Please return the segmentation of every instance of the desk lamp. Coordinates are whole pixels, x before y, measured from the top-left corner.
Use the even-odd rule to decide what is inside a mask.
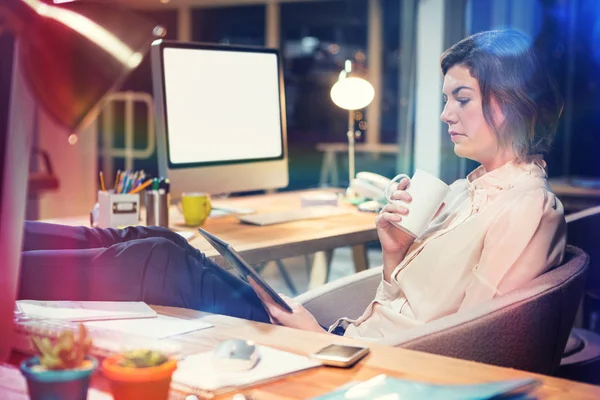
[[[345,69],[340,72],[338,80],[331,88],[330,95],[333,102],[339,107],[348,111],[348,127],[347,136],[348,140],[349,178],[349,186],[346,191],[346,198],[350,200],[357,197],[350,185],[355,176],[355,140],[361,132],[354,130],[354,111],[360,109],[364,108],[370,104],[374,97],[374,88],[366,79],[352,69],[352,60],[345,60]]]
[[[55,121],[75,134],[95,119],[104,96],[117,87],[131,70],[138,66],[153,40],[164,35],[165,30],[146,19],[116,6],[93,1],[37,0],[3,0],[0,4],[0,26],[15,37],[15,44],[11,93],[6,141],[3,149],[0,142],[0,151],[4,150],[4,165],[0,166],[0,268],[0,361],[8,359],[12,344],[14,311],[18,282],[25,210],[29,159],[34,132],[34,117],[37,104],[44,109]]]

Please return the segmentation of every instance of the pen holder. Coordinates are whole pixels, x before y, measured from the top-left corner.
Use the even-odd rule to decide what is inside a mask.
[[[117,194],[106,191],[98,191],[98,198],[99,207],[98,214],[98,227],[103,228],[118,228],[126,226],[139,225],[140,199],[139,194]]]
[[[169,216],[170,194],[163,189],[157,190],[147,190],[145,196],[146,220],[146,226],[154,226],[169,227]]]

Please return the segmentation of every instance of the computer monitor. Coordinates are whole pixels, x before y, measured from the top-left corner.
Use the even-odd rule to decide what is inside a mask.
[[[5,75],[0,77],[5,82],[0,82],[0,86],[11,88],[1,94],[0,105],[0,361],[5,361],[10,354],[14,329],[12,322],[14,317],[15,301],[17,293],[26,199],[26,194],[29,166],[29,159],[28,155],[31,147],[32,137],[29,133],[33,128],[33,100],[26,88],[21,73],[17,70],[16,61],[13,65],[12,82]],[[6,61],[0,61],[0,66],[7,68],[13,57],[9,54]],[[16,51],[14,57],[15,61],[17,57]]]
[[[229,46],[157,40],[152,44],[151,53],[154,96],[156,108],[156,123],[158,166],[159,175],[170,178],[172,196],[177,199],[182,192],[199,191],[211,194],[220,194],[282,188],[288,186],[288,172],[284,88],[280,58],[277,49]]]

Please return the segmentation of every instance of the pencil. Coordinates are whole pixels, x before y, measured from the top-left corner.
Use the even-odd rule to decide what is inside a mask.
[[[153,181],[152,179],[148,179],[147,181],[142,184],[137,186],[137,187],[127,193],[132,194],[138,193],[150,185]]]
[[[117,190],[119,183],[121,175],[121,170],[119,169],[116,174],[116,176],[114,184],[114,190],[116,194]]]
[[[104,192],[106,192],[105,182],[104,181],[103,173],[101,170],[99,173],[100,178],[101,190]]]

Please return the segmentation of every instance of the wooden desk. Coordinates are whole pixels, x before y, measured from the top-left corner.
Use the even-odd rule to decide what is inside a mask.
[[[372,353],[351,369],[340,369],[323,367],[298,373],[292,376],[244,390],[245,394],[259,400],[284,399],[303,399],[324,394],[350,381],[368,379],[380,374],[431,383],[448,384],[463,384],[532,377],[539,379],[544,383],[533,395],[538,399],[600,399],[600,387],[537,374],[445,357],[409,350],[368,343]],[[163,307],[153,307],[161,314],[184,318],[197,318],[202,316],[214,324],[213,328],[192,332],[176,337],[187,353],[211,350],[218,342],[230,338],[241,338],[253,340],[258,344],[267,345],[301,355],[307,355],[332,342],[366,344],[358,340],[319,333],[307,332],[289,328],[253,322],[230,317],[208,314],[196,311]],[[0,399],[26,400],[24,379],[16,369],[0,368]],[[92,382],[92,387],[101,391],[108,391],[107,382],[97,373]],[[89,396],[88,400],[99,400],[102,395],[96,392]],[[232,398],[230,394],[218,398]]]
[[[326,280],[328,264],[333,250],[338,247],[352,246],[356,265],[358,270],[366,269],[366,243],[378,240],[374,221],[376,214],[357,211],[355,206],[340,202],[340,206],[353,210],[350,214],[311,220],[304,220],[268,226],[254,226],[240,223],[234,215],[207,219],[203,228],[231,244],[249,264],[253,264],[324,251],[317,258],[318,267],[311,272],[311,288]],[[296,191],[214,200],[214,203],[222,207],[250,208],[260,212],[276,212],[300,208],[302,194],[316,191]],[[198,235],[190,240],[190,244],[221,265],[226,267],[226,262],[214,248],[203,238]],[[183,217],[176,207],[172,207],[170,214],[171,229],[196,232],[195,228],[191,228],[183,226]],[[53,219],[43,221],[70,225],[82,225],[89,226],[89,216],[71,218]]]
[[[559,177],[547,180],[552,190],[562,202],[567,213],[571,213],[595,206],[600,205],[600,188],[592,187],[580,186],[573,184],[573,180],[568,177]]]

